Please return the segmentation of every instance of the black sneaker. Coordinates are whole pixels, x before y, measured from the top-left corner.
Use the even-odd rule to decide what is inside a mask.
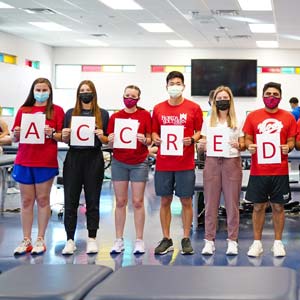
[[[173,242],[172,239],[164,238],[159,242],[159,244],[155,249],[155,254],[158,255],[156,254],[162,255],[168,253],[166,252],[172,251],[174,250],[173,246]]]
[[[186,255],[194,254],[194,251],[192,247],[191,242],[189,238],[183,238],[181,242],[182,248],[181,254]]]

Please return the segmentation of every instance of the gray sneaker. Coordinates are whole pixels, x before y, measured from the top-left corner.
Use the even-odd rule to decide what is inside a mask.
[[[185,255],[189,255],[194,254],[194,251],[192,247],[191,242],[189,238],[183,238],[181,242],[182,248],[181,254]]]
[[[159,242],[159,244],[155,249],[155,255],[158,255],[156,254],[162,255],[174,250],[173,243],[172,239],[164,238]]]

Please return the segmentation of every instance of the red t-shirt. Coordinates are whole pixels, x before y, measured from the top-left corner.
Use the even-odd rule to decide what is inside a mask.
[[[194,135],[195,131],[200,131],[203,123],[203,118],[201,109],[199,105],[189,100],[185,99],[181,104],[174,106],[170,105],[167,100],[161,103],[157,104],[154,108],[152,119],[152,131],[160,135],[160,125],[184,125],[184,137],[190,137]],[[161,171],[176,171],[191,170],[195,168],[194,157],[194,144],[189,146],[184,146],[183,152],[183,156],[177,156],[161,155],[159,148],[156,161],[156,170]]]
[[[57,154],[57,143],[54,139],[50,138],[45,138],[45,144],[25,144],[19,143],[18,150],[16,158],[15,163],[23,166],[34,167],[47,167],[56,168],[58,167]],[[49,127],[53,128],[57,131],[61,131],[63,127],[64,113],[63,109],[59,106],[53,104],[53,116],[51,120],[46,120],[46,125],[49,125]],[[27,113],[36,114],[45,113],[46,106],[33,106],[31,107],[22,107],[18,110],[12,130],[16,127],[21,126],[22,114]]]
[[[297,124],[297,132],[296,141],[300,141],[300,119],[298,119]]]
[[[243,129],[246,134],[253,136],[253,143],[256,144],[256,134],[260,134],[267,133],[271,134],[280,132],[280,144],[286,144],[288,138],[296,136],[296,123],[295,119],[291,113],[284,110],[280,109],[275,113],[268,113],[264,108],[251,112],[247,117]],[[250,173],[251,175],[260,176],[283,175],[288,175],[288,155],[281,154],[281,163],[267,164],[258,164],[257,157],[257,152],[252,155],[251,162],[251,168]]]
[[[143,133],[146,137],[146,133],[151,135],[151,116],[149,112],[143,109],[139,109],[133,113],[127,113],[124,109],[120,111],[113,114],[110,119],[108,125],[108,135],[114,132],[115,118],[124,119],[133,119],[139,121],[138,133]],[[129,149],[113,148],[113,157],[119,161],[128,164],[137,164],[142,162],[146,159],[148,154],[148,150],[147,146],[137,140],[137,149]],[[123,122],[126,123],[126,121]]]

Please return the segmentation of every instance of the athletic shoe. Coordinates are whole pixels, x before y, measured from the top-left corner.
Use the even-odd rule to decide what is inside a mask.
[[[286,256],[286,252],[283,244],[281,240],[275,240],[272,248],[273,253],[274,257],[282,257]]]
[[[194,254],[194,251],[192,247],[191,242],[189,238],[183,238],[181,242],[182,250],[181,249],[181,254],[186,255]]]
[[[119,238],[115,240],[114,243],[113,247],[111,249],[110,254],[117,254],[123,252],[125,248],[124,247],[124,243],[123,238]]]
[[[253,257],[258,257],[263,253],[263,249],[262,244],[260,240],[254,240],[247,253],[248,256]]]
[[[7,188],[6,193],[9,194],[15,194],[20,193],[20,190],[14,187],[9,187],[11,188]]]
[[[31,251],[31,254],[41,254],[45,252],[46,250],[46,246],[43,238],[42,237],[38,237]]]
[[[77,249],[75,243],[72,239],[69,239],[66,243],[64,249],[63,247],[62,254],[65,255],[70,255],[74,254],[74,253],[76,250]]]
[[[31,240],[29,239],[23,239],[23,240],[14,250],[14,255],[21,255],[31,251],[33,247],[32,246]]]
[[[215,248],[214,241],[212,241],[204,239],[205,243],[205,244],[202,250],[201,254],[204,255],[213,255],[214,251],[215,253]]]
[[[155,252],[156,256],[157,254],[162,255],[174,250],[173,243],[172,239],[164,238],[159,242],[159,245],[155,248]]]
[[[88,254],[94,254],[98,253],[98,246],[95,238],[88,238],[86,252]]]
[[[237,255],[238,253],[238,244],[237,242],[233,240],[227,239],[228,245],[226,253],[226,255]]]
[[[134,249],[133,254],[144,254],[145,252],[145,248],[144,241],[140,239],[136,239],[135,244],[135,245]]]

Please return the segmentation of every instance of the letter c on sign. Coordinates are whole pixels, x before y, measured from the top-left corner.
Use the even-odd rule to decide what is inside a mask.
[[[89,138],[88,137],[86,138],[81,137],[80,135],[80,131],[82,127],[86,127],[89,128],[89,126],[85,124],[81,125],[80,125],[77,130],[77,136],[79,140],[83,141],[87,141]]]

